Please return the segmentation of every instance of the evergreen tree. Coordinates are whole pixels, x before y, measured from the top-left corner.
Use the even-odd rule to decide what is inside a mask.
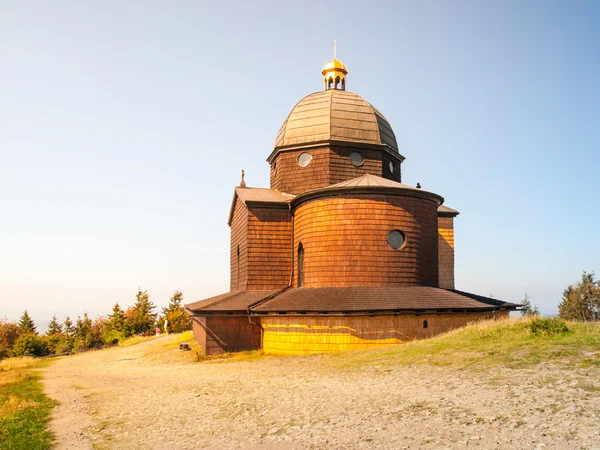
[[[596,281],[594,273],[587,273],[584,271],[582,275],[581,281],[573,285],[568,286],[564,292],[562,301],[559,305],[559,316],[564,319],[568,320],[587,321],[595,321],[600,320],[600,280]]]
[[[73,324],[69,316],[67,316],[64,322],[64,337],[54,351],[57,353],[71,353],[74,349],[74,337],[75,331],[73,327]]]
[[[62,332],[62,326],[54,315],[48,326],[48,330],[45,335],[42,339],[46,345],[48,352],[53,354],[55,353],[59,353],[65,338]]]
[[[37,334],[35,323],[26,310],[25,310],[19,321],[18,326],[20,334]]]
[[[104,343],[111,345],[116,345],[119,341],[131,336],[132,330],[127,321],[125,313],[117,302],[113,307],[112,314],[109,315],[104,327],[103,338]]]
[[[122,309],[118,303],[113,306],[112,313],[107,317],[109,318],[106,324],[107,328],[114,331],[121,332],[125,331],[125,313]]]
[[[530,300],[530,298],[526,293],[525,296],[521,304],[522,309],[520,314],[524,317],[529,316],[539,316],[539,310],[537,306],[538,305],[533,305]]]
[[[128,309],[126,315],[126,321],[127,323],[135,334],[143,334],[149,332],[153,332],[157,314],[154,312],[155,306],[149,299],[149,294],[145,291],[138,290],[136,297],[136,302],[134,306]]]
[[[191,319],[189,315],[182,304],[183,298],[183,294],[176,290],[169,302],[168,306],[162,310],[163,314],[159,321],[159,326],[162,332],[164,329],[164,323],[165,317],[168,321],[167,327],[169,332],[179,333],[191,329]]]
[[[48,330],[46,334],[49,336],[52,335],[62,334],[62,326],[58,321],[55,315],[54,315],[48,326]]]
[[[85,312],[83,319],[78,316],[75,327],[74,331],[75,343],[75,350],[86,350],[92,347],[92,336],[91,332],[92,326],[92,321]]]
[[[64,322],[64,331],[66,336],[68,337],[72,337],[74,333],[73,324],[69,316],[67,316]]]

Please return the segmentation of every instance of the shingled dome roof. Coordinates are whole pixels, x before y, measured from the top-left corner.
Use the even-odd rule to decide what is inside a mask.
[[[333,89],[311,94],[302,99],[293,109],[279,131],[275,143],[275,149],[291,146],[297,146],[325,141],[343,141],[353,143],[384,145],[391,151],[398,153],[398,147],[395,136],[390,124],[380,112],[359,95],[347,91]]]

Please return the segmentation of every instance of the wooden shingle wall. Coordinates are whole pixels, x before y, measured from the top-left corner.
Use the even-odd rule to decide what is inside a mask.
[[[237,197],[234,212],[231,222],[230,229],[230,290],[233,291],[246,289],[248,278],[248,210],[241,200]],[[238,247],[240,252],[239,265],[238,269],[238,259],[237,255]]]
[[[471,322],[493,318],[508,318],[508,311],[493,314],[489,313],[454,314],[434,314],[362,317],[335,317],[267,316],[259,318],[263,329],[263,351],[269,354],[301,354],[326,353],[347,350],[364,349],[393,344],[434,336],[466,325]],[[424,321],[427,321],[427,328],[424,328]]]
[[[261,334],[260,327],[250,323],[247,315],[231,316],[209,316],[200,317],[196,316],[192,318],[194,337],[197,341],[202,349],[205,356],[208,356],[228,352],[259,349],[261,344]]]
[[[400,182],[400,162],[394,158],[394,163],[396,168],[394,173],[390,172],[389,163],[393,158],[384,151],[365,148],[357,148],[336,146],[332,146],[329,155],[330,162],[329,163],[330,172],[329,177],[330,184],[334,184],[352,179],[368,173],[377,176]],[[358,152],[363,156],[364,162],[362,166],[356,167],[351,163],[349,157],[352,152]]]
[[[288,285],[290,277],[292,249],[291,234],[291,215],[288,209],[263,208],[251,206],[249,210],[248,231],[248,282],[247,289],[251,290],[274,289],[280,289]]]
[[[438,250],[439,272],[439,287],[446,289],[455,289],[455,261],[454,238],[454,230],[453,223],[454,219],[451,217],[438,217]]]
[[[329,178],[329,153],[330,151],[328,147],[319,147],[306,150],[287,151],[279,153],[275,160],[271,166],[271,188],[290,194],[296,194],[330,185]],[[312,159],[310,163],[307,167],[303,168],[299,166],[297,160],[299,155],[304,152],[308,152],[312,155]]]
[[[364,147],[332,146],[319,147],[280,152],[271,165],[270,180],[272,189],[291,194],[299,194],[314,189],[321,188],[358,177],[367,173],[400,182],[401,178],[401,164],[399,159],[393,157],[383,150]],[[300,154],[305,152],[311,154],[313,158],[310,164],[304,168],[299,166],[297,160]],[[351,162],[349,157],[352,152],[359,152],[364,158],[363,166],[355,167]],[[391,160],[395,167],[393,174],[390,170],[389,164]]]
[[[340,196],[314,199],[301,204],[295,209],[294,230],[295,250],[301,242],[304,249],[304,287],[393,286],[438,286],[438,251],[437,204],[429,200],[405,196],[395,196],[384,194],[347,194]],[[387,243],[388,232],[398,229],[406,234],[406,243],[403,249],[394,250]],[[295,270],[293,285],[297,287],[297,270]]]

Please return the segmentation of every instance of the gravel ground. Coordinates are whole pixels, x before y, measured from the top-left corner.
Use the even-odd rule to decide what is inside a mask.
[[[44,371],[46,392],[61,403],[54,411],[52,422],[58,449],[109,448],[129,449],[256,448],[272,449],[463,448],[508,449],[600,449],[600,367],[566,370],[547,365],[525,370],[497,368],[484,373],[447,367],[414,366],[410,367],[375,365],[339,368],[340,356],[274,357],[242,362],[192,362],[193,355],[164,347],[177,337],[168,336],[131,347],[118,348],[78,355],[56,361]]]

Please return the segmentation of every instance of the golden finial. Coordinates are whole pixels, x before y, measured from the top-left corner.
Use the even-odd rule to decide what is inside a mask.
[[[244,180],[245,172],[242,168],[241,175],[241,181],[239,187],[244,188],[246,188],[246,184]]]
[[[348,71],[345,65],[337,59],[337,41],[333,40],[333,48],[334,58],[326,64],[322,72],[324,79],[325,90],[336,89],[345,90],[346,78]]]

